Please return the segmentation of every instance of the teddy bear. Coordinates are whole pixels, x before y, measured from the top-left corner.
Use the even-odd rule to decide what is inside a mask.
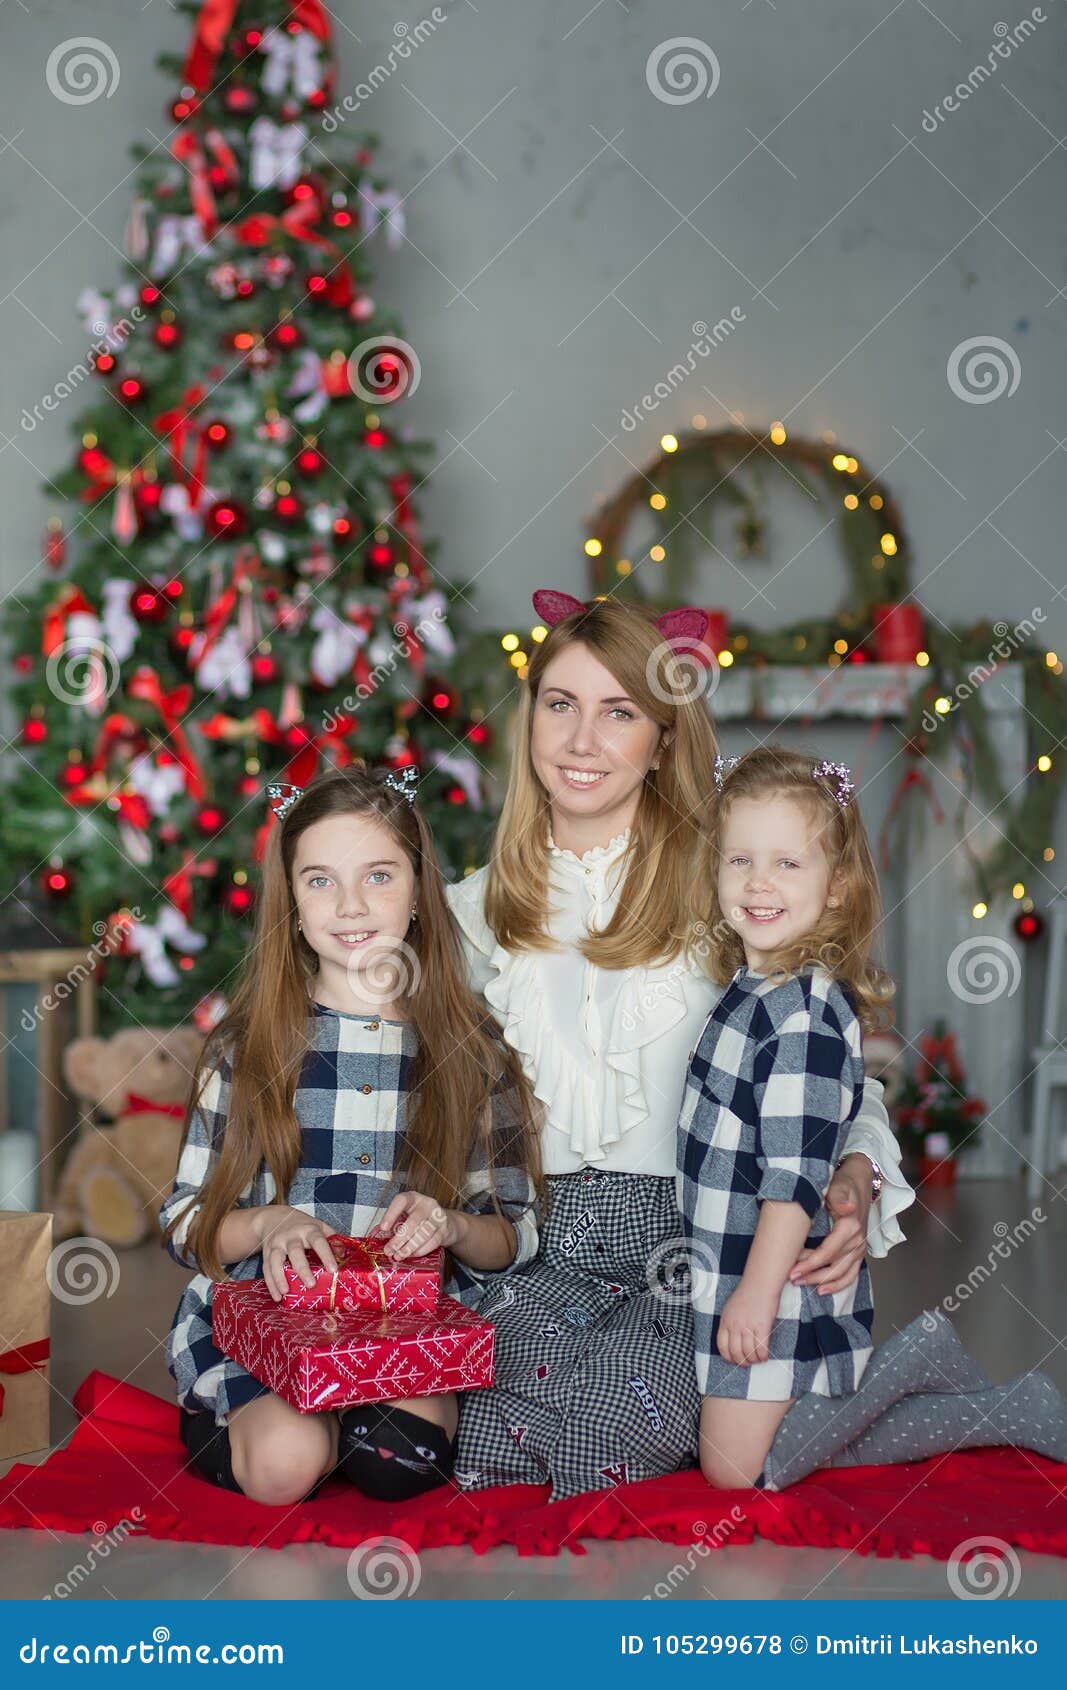
[[[63,1167],[55,1200],[53,1235],[56,1240],[83,1235],[95,1237],[117,1247],[136,1246],[157,1227],[160,1207],[172,1188],[184,1129],[185,1106],[203,1045],[203,1036],[192,1028],[161,1029],[137,1028],[121,1031],[110,1038],[84,1037],[70,1041],[63,1054],[64,1073],[72,1092],[113,1120],[109,1125],[86,1124]]]

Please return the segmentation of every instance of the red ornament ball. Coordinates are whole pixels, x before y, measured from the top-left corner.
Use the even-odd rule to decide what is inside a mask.
[[[68,896],[73,888],[73,876],[69,870],[61,866],[49,866],[41,876],[41,884],[44,891],[51,897],[60,898]]]
[[[137,403],[144,399],[147,391],[144,383],[140,378],[132,375],[124,378],[119,382],[115,391],[120,399],[127,404]]]
[[[172,638],[172,646],[180,654],[187,653],[196,637],[196,630],[189,626],[182,626],[175,631]]]
[[[154,305],[159,301],[160,295],[160,290],[152,284],[145,284],[140,290],[140,299],[143,304],[150,307]]]
[[[461,785],[456,784],[447,788],[444,796],[447,802],[455,806],[465,805],[468,801],[467,793]]]
[[[213,450],[221,450],[229,444],[231,436],[228,426],[222,422],[217,420],[208,424],[205,430],[205,439],[209,448]]]
[[[1045,924],[1043,917],[1035,910],[1020,912],[1015,918],[1013,925],[1014,933],[1022,940],[1028,943],[1037,941],[1044,934]]]
[[[246,515],[242,506],[236,500],[221,500],[209,507],[206,517],[206,524],[210,532],[217,536],[241,534],[246,526]]]
[[[40,744],[48,739],[48,730],[47,725],[41,717],[31,717],[23,724],[22,737],[26,744]]]
[[[182,97],[175,101],[170,108],[170,114],[173,120],[178,123],[184,122],[198,110],[198,102],[194,99]]]
[[[88,777],[88,770],[86,765],[77,761],[70,761],[63,770],[61,778],[64,785],[69,788],[80,786]]]
[[[32,669],[34,660],[32,654],[28,653],[18,653],[13,660],[13,666],[16,672],[22,674],[29,673]]]
[[[365,431],[364,442],[366,446],[372,449],[380,449],[386,444],[387,436],[383,430],[376,428]]]
[[[110,374],[116,367],[116,358],[108,352],[101,352],[95,357],[93,366],[95,373],[103,375]]]
[[[135,493],[135,498],[139,509],[143,514],[152,513],[158,510],[161,500],[162,489],[159,481],[147,481],[140,484]]]
[[[110,461],[106,454],[97,447],[88,447],[79,452],[77,461],[80,469],[86,474],[96,478],[103,474],[110,467]]]
[[[163,321],[156,325],[153,335],[156,344],[165,349],[174,348],[182,339],[180,327],[174,321]]]
[[[279,519],[287,522],[299,519],[303,512],[303,503],[292,493],[279,495],[275,501],[274,512]]]
[[[206,836],[217,833],[223,826],[226,819],[224,811],[220,807],[208,805],[201,807],[196,816],[196,825],[200,832]]]
[[[258,684],[268,684],[277,680],[279,671],[276,661],[270,654],[260,653],[251,658],[251,668],[254,681]]]
[[[303,342],[303,335],[298,325],[290,321],[286,321],[276,325],[270,332],[267,338],[272,345],[281,350],[289,350],[300,346]]]
[[[254,797],[259,791],[259,779],[253,775],[244,775],[238,783],[239,794],[244,797]]]
[[[239,916],[246,914],[251,910],[255,900],[254,892],[248,885],[236,884],[227,888],[222,899],[229,913]]]
[[[227,109],[233,112],[246,112],[256,109],[258,102],[258,97],[254,89],[246,85],[235,85],[226,89],[223,98]]]
[[[322,454],[314,447],[305,447],[298,454],[296,460],[296,466],[300,473],[308,477],[318,476],[326,466],[326,461]]]
[[[165,619],[169,609],[169,601],[164,589],[142,583],[136,587],[130,595],[129,606],[132,614],[140,623],[156,623]]]

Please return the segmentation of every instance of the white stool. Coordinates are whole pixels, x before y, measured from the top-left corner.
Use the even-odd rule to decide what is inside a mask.
[[[1030,1160],[1027,1172],[1027,1197],[1033,1201],[1042,1194],[1044,1179],[1058,1159],[1052,1152],[1051,1141],[1053,1094],[1057,1087],[1067,1087],[1067,1041],[1067,1029],[1064,1016],[1065,972],[1067,968],[1067,898],[1059,898],[1050,911],[1049,945],[1041,1028],[1041,1042],[1031,1053],[1034,1068]]]

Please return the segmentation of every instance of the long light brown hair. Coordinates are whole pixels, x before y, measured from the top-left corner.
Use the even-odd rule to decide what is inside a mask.
[[[726,771],[711,825],[712,905],[709,942],[712,978],[725,985],[746,960],[742,939],[726,918],[718,896],[718,869],[725,826],[737,799],[762,798],[781,793],[802,806],[807,813],[830,868],[837,905],[827,905],[812,931],[773,953],[765,971],[772,977],[789,977],[817,963],[850,987],[861,1027],[872,1030],[892,1022],[889,1004],[896,990],[894,981],[871,957],[882,920],[882,901],[877,873],[855,790],[844,806],[837,800],[835,776],[813,777],[814,758],[774,744],[753,748]]]
[[[233,1064],[229,1106],[219,1158],[200,1193],[200,1207],[189,1230],[188,1249],[204,1273],[223,1278],[218,1248],[220,1225],[264,1162],[273,1176],[279,1202],[285,1202],[301,1156],[301,1129],[293,1104],[310,1038],[311,996],[319,959],[298,928],[291,878],[298,839],[308,828],[331,816],[368,817],[383,823],[411,863],[415,875],[418,916],[405,937],[408,983],[399,1000],[419,1037],[406,1095],[406,1116],[394,1175],[447,1208],[459,1206],[474,1135],[488,1120],[493,1087],[511,1084],[516,1106],[508,1115],[507,1165],[526,1169],[540,1198],[544,1196],[540,1154],[539,1107],[518,1058],[470,987],[457,926],[449,908],[430,830],[417,804],[384,784],[383,775],[352,767],[328,772],[313,781],[267,838],[255,936],[230,1008],[206,1040],[203,1064],[190,1092],[185,1131],[213,1069],[224,1054]],[[164,1232],[164,1246],[181,1218],[179,1214]]]
[[[624,876],[614,912],[606,927],[580,941],[579,952],[598,967],[617,970],[668,961],[689,950],[707,914],[707,836],[716,750],[715,730],[691,661],[677,657],[656,626],[652,611],[604,598],[560,620],[534,650],[516,714],[508,785],[492,851],[485,900],[486,919],[501,945],[509,950],[555,948],[547,927],[550,802],[534,767],[531,750],[533,712],[548,664],[573,642],[585,646],[617,680],[621,690],[668,735],[657,770],[649,770],[641,791],[625,857]]]

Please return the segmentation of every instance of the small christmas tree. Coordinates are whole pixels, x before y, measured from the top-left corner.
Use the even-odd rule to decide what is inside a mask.
[[[491,825],[478,768],[490,739],[478,702],[457,692],[449,595],[436,584],[416,516],[415,495],[427,447],[398,426],[402,403],[419,381],[418,358],[367,290],[367,242],[402,239],[403,204],[372,171],[371,138],[351,136],[343,118],[326,122],[335,81],[327,17],[317,0],[226,0],[198,11],[188,59],[158,61],[181,81],[168,148],[143,153],[126,239],[130,273],[110,298],[89,290],[79,301],[98,339],[89,356],[99,393],[80,418],[77,462],[49,485],[78,515],[49,523],[39,584],[7,607],[22,740],[7,758],[2,822],[7,863],[27,892],[41,889],[85,939],[105,937],[104,1020],[176,1021],[226,990],[246,942],[268,816],[262,788],[272,778],[303,785],[324,765],[419,765],[422,798],[449,873],[481,861]]]

